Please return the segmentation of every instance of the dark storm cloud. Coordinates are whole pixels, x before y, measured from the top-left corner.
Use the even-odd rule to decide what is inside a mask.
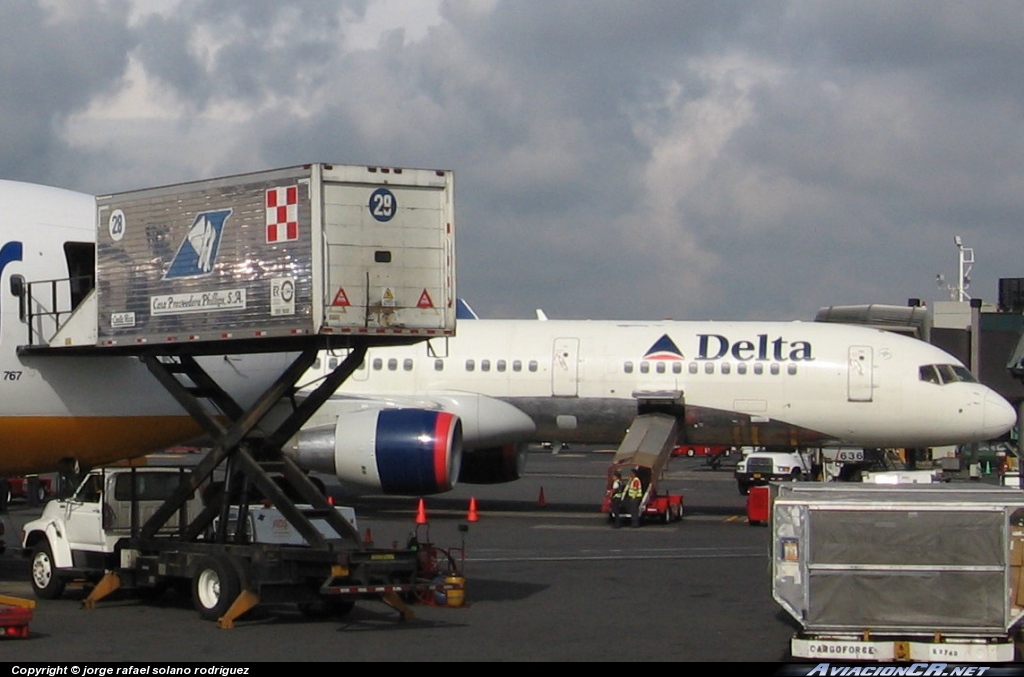
[[[343,13],[359,18],[365,11],[366,0],[343,2],[331,0],[285,3],[268,0],[202,0],[183,2],[172,14],[148,16],[139,26],[140,59],[147,72],[166,83],[200,112],[210,103],[230,101],[259,103],[270,96],[293,96],[301,94],[312,85],[325,85],[324,72],[343,45],[340,39],[339,24]]]
[[[127,63],[128,52],[135,46],[125,23],[128,7],[124,2],[88,0],[54,6],[29,0],[10,0],[0,4],[0,121],[3,127],[0,137],[0,176],[31,181],[42,181],[66,174],[61,165],[70,160],[59,139],[61,126],[70,114],[84,109],[97,95],[111,90],[118,85]]]
[[[370,47],[353,48],[352,24],[373,13],[375,2],[181,1],[169,12],[144,15],[127,27],[124,5],[91,1],[76,23],[46,14],[43,3],[21,2],[4,59],[4,75],[28,106],[4,102],[5,144],[38,175],[60,180],[71,165],[89,189],[121,189],[317,160],[451,168],[457,172],[460,289],[483,315],[528,315],[539,305],[562,317],[810,317],[820,305],[929,298],[935,274],[953,270],[952,235],[959,234],[979,252],[973,292],[992,299],[996,278],[1024,274],[1008,243],[1016,238],[1023,208],[1024,93],[1017,52],[1024,33],[1024,6],[1016,2],[678,2],[548,1],[443,2],[439,22],[424,31],[409,20]],[[157,115],[69,118],[129,84],[123,74],[130,55],[161,107]],[[74,127],[73,143],[62,150],[63,127]],[[55,51],[26,43],[25,29]],[[41,78],[65,87],[31,87]]]

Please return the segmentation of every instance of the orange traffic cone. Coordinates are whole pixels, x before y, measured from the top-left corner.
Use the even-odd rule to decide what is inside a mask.
[[[467,522],[477,522],[479,518],[477,510],[477,503],[475,497],[471,497],[469,507],[467,518]]]
[[[543,487],[540,487],[538,499],[538,507],[546,507],[546,501]]]
[[[419,502],[415,522],[415,523],[419,525],[423,525],[428,523],[424,500],[421,498]]]

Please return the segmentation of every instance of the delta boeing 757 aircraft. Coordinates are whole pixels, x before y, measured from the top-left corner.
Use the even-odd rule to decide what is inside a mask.
[[[849,326],[792,322],[656,322],[471,320],[459,323],[456,338],[433,340],[401,348],[371,349],[363,364],[286,447],[305,468],[332,473],[344,482],[389,493],[426,494],[449,490],[458,481],[510,481],[518,478],[525,445],[532,440],[617,443],[636,412],[636,397],[666,392],[685,401],[685,437],[693,444],[762,444],[920,447],[985,440],[1004,434],[1015,422],[1015,410],[992,390],[976,382],[957,360],[935,347],[899,335]],[[92,196],[35,185],[0,180],[0,406],[0,476],[89,466],[146,454],[193,438],[201,429],[137,358],[20,356],[16,349],[30,340],[24,307],[26,282],[52,279],[56,307],[70,309],[94,286],[95,204]],[[206,370],[242,405],[252,401],[280,374],[288,356],[269,354],[200,358]],[[308,379],[311,384],[344,356],[326,354]],[[33,318],[41,325],[61,320],[34,309]],[[34,326],[31,331],[44,335],[54,327]],[[453,423],[448,413],[459,416],[462,434]]]
[[[957,359],[928,343],[889,332],[845,325],[797,322],[685,322],[461,320],[455,336],[406,347],[370,349],[363,365],[314,416],[289,450],[299,463],[369,487],[386,486],[386,476],[373,473],[388,466],[388,452],[366,446],[367,428],[358,423],[389,407],[433,408],[458,414],[463,423],[462,480],[478,482],[510,481],[520,476],[526,443],[545,440],[618,444],[637,412],[637,398],[679,398],[685,405],[683,437],[690,444],[929,448],[1002,436],[1016,421],[1016,412],[1000,395],[978,382]],[[432,475],[424,470],[421,494],[453,483],[457,476]],[[339,356],[326,356],[319,369],[329,369]],[[431,467],[449,467],[438,459]]]

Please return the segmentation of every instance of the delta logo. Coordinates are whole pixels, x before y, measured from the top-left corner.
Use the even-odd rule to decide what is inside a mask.
[[[657,360],[676,361],[685,359],[682,353],[670,337],[666,334],[659,338],[649,349],[645,354],[642,359],[647,360]]]
[[[771,338],[766,334],[758,334],[753,339],[733,340],[720,334],[698,334],[698,353],[695,360],[715,360],[727,357],[740,361],[814,361],[812,345],[808,341],[788,340],[782,337]]]

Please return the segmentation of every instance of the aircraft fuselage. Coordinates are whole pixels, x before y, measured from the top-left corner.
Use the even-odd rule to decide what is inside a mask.
[[[475,320],[461,322],[455,338],[414,346],[371,350],[364,366],[339,391],[339,396],[409,398],[410,390],[425,399],[444,393],[476,393],[508,403],[529,415],[536,427],[535,440],[617,444],[636,412],[636,395],[658,392],[678,392],[686,403],[686,441],[698,444],[923,447],[983,440],[1003,434],[1015,418],[1012,408],[992,390],[972,380],[959,362],[939,349],[918,340],[883,331],[843,325],[794,322],[664,322]],[[960,375],[938,383],[922,378],[922,368],[941,364],[950,375],[954,366]]]

